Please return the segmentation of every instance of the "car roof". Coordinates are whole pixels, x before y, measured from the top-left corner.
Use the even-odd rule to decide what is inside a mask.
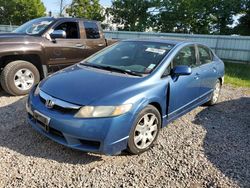
[[[179,38],[171,38],[163,37],[160,37],[156,38],[148,38],[132,39],[128,39],[123,41],[134,41],[149,42],[153,42],[162,43],[171,44],[175,45],[183,43],[191,43],[189,42],[193,43],[191,41]]]
[[[56,20],[61,20],[70,21],[74,20],[73,21],[77,20],[77,21],[81,20],[79,21],[87,21],[98,22],[94,20],[83,19],[85,18],[80,18],[66,17],[51,17],[54,18]]]

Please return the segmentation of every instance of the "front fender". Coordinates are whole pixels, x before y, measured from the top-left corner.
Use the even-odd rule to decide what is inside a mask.
[[[43,46],[39,43],[31,43],[27,42],[23,43],[14,43],[10,42],[8,43],[0,43],[0,57],[11,56],[29,55],[35,55],[39,56],[42,64],[45,64],[44,57],[44,50]]]

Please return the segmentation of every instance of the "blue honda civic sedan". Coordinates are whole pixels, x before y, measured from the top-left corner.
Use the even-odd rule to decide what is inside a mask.
[[[72,148],[90,152],[103,153],[109,155],[119,154],[122,150],[126,150],[133,154],[138,154],[147,150],[154,144],[161,129],[174,120],[198,106],[203,104],[214,105],[218,100],[224,76],[224,64],[211,49],[204,45],[192,42],[175,40],[159,39],[137,39],[122,41],[104,49],[79,63],[55,73],[42,81],[30,92],[26,106],[29,124],[40,133],[59,143]]]

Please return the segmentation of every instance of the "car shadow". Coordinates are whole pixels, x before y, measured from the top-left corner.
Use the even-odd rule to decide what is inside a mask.
[[[206,129],[206,134],[203,145],[204,151],[207,158],[210,162],[226,176],[232,180],[237,183],[242,187],[250,187],[250,98],[244,97],[236,100],[226,101],[219,103],[214,106],[206,108],[204,110],[197,114],[193,123],[201,125]]]
[[[27,116],[25,108],[25,103],[28,97],[26,96],[11,104],[4,106],[0,107],[0,147],[12,150],[26,156],[30,156],[42,158],[56,161],[61,163],[76,164],[87,164],[96,161],[101,161],[102,159],[101,155],[85,153],[85,152],[74,150],[58,144],[39,134],[28,125],[26,118]]]

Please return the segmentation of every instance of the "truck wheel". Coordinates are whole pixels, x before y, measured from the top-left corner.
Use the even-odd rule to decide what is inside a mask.
[[[18,60],[19,61],[15,61],[11,62],[5,66],[1,74],[1,78],[0,78],[3,89],[8,93],[12,95],[24,95],[28,93],[34,85],[38,83],[40,80],[40,76],[39,72],[35,66],[29,62],[28,61]]]
[[[128,151],[132,154],[139,154],[149,149],[153,144],[157,138],[161,125],[161,116],[159,112],[154,106],[150,105],[149,105],[141,111],[138,115],[134,126],[132,131],[129,136],[128,145]]]

